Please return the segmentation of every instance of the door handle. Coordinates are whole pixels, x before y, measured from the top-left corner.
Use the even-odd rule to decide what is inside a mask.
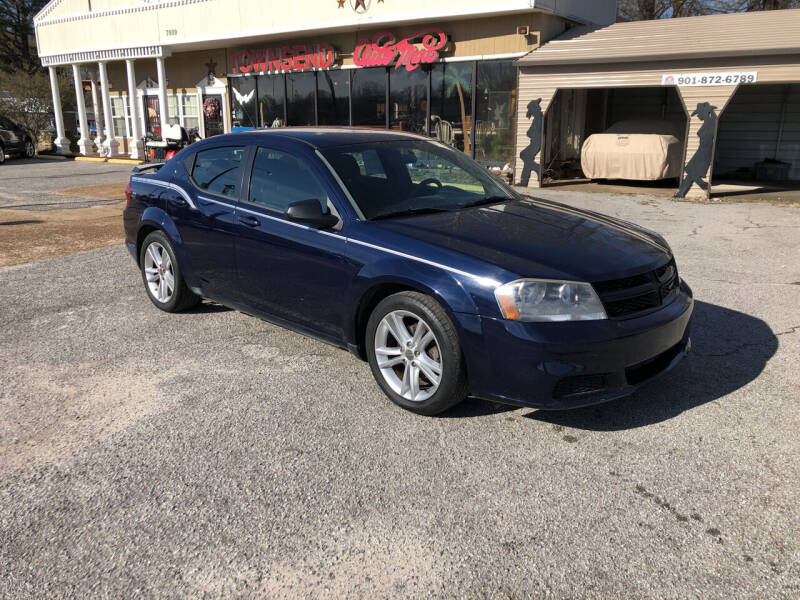
[[[260,225],[260,221],[255,217],[251,216],[243,215],[245,216],[238,216],[238,222],[249,227],[256,227]]]
[[[170,202],[174,205],[179,207],[183,207],[188,205],[187,201],[183,198],[179,196],[178,197],[174,197],[170,198]]]

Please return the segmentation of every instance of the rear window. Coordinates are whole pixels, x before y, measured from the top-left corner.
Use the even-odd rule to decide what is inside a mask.
[[[198,187],[211,193],[233,198],[238,195],[240,165],[244,150],[244,146],[232,146],[215,148],[198,152],[195,159],[191,175],[194,182]]]

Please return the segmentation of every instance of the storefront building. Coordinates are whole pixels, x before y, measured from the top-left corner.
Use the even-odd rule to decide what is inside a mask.
[[[205,137],[248,128],[330,125],[377,127],[428,135],[452,145],[490,166],[513,168],[516,153],[515,137],[518,108],[518,70],[514,61],[575,25],[597,26],[614,22],[615,1],[507,0],[490,5],[476,0],[448,0],[434,4],[421,0],[321,0],[291,4],[259,0],[52,0],[34,19],[41,62],[50,69],[55,99],[58,83],[54,69],[67,68],[72,71],[78,104],[77,124],[65,123],[56,101],[57,147],[67,152],[69,130],[76,130],[81,154],[142,156],[142,138],[158,136],[168,124],[178,124]],[[93,114],[98,125],[94,140],[89,127]]]

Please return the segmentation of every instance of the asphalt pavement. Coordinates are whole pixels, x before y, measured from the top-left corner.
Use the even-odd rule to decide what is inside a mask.
[[[615,196],[546,190],[541,195],[626,218],[665,233],[697,298],[692,353],[673,373],[624,400],[564,413],[511,408],[472,399],[438,419],[401,411],[381,394],[366,365],[345,352],[211,303],[179,316],[161,313],[147,300],[138,271],[122,246],[0,268],[0,598],[102,597],[527,598],[797,598],[800,594],[800,460],[800,368],[800,210],[760,204],[707,205],[643,196]]]
[[[65,160],[39,159],[15,159],[8,159],[0,168],[0,209],[45,210],[80,208],[117,202],[120,200],[100,200],[80,193],[79,188],[124,182],[128,180],[134,165]],[[63,190],[74,190],[73,194],[64,194]]]

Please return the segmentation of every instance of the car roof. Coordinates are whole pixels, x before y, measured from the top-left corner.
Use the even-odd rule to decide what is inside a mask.
[[[351,128],[343,127],[285,127],[257,129],[220,135],[207,139],[216,141],[231,140],[236,137],[236,143],[266,143],[270,139],[280,138],[300,141],[316,148],[375,142],[403,140],[428,140],[424,136],[403,132],[396,132],[383,129]]]

